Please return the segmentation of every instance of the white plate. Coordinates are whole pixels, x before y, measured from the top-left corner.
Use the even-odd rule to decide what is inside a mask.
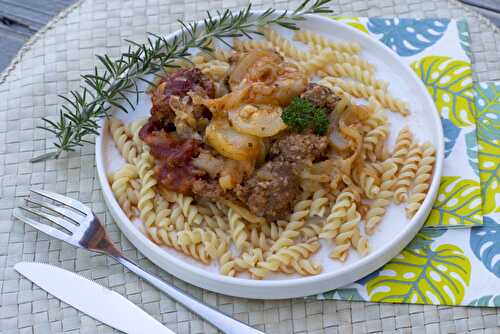
[[[423,205],[411,221],[405,218],[403,206],[391,205],[376,233],[370,237],[371,252],[363,258],[358,257],[356,252],[351,252],[345,264],[328,258],[330,243],[322,241],[322,249],[312,258],[324,265],[321,275],[307,277],[277,275],[265,280],[259,281],[241,277],[226,277],[219,274],[215,265],[205,266],[173,250],[157,246],[144,235],[138,227],[141,222],[131,222],[122,211],[114,197],[106,178],[106,171],[115,170],[124,163],[115,148],[107,129],[101,131],[96,143],[96,162],[98,174],[105,200],[119,227],[126,236],[143,254],[160,267],[178,278],[202,288],[229,295],[248,298],[274,299],[298,297],[319,293],[349,284],[374,271],[395,256],[411,241],[423,224],[430,211],[438,189],[443,162],[444,143],[441,125],[437,110],[425,87],[415,74],[386,46],[353,28],[330,19],[312,15],[305,21],[300,23],[301,28],[310,30],[336,41],[357,41],[363,48],[362,56],[372,63],[376,65],[378,78],[389,81],[391,94],[409,102],[411,109],[411,115],[404,119],[396,113],[388,113],[391,124],[391,136],[388,144],[393,145],[395,137],[403,124],[407,124],[420,141],[431,141],[436,148],[437,156],[431,187]],[[116,112],[115,116],[127,122],[148,116],[151,103],[148,96],[143,93],[135,111],[128,113]],[[279,31],[291,39],[290,31]]]

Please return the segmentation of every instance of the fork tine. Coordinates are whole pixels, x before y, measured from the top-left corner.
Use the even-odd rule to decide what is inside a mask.
[[[58,206],[48,203],[36,200],[29,198],[25,198],[26,201],[30,203],[35,204],[60,214],[72,220],[76,223],[80,223],[78,222],[85,218],[71,210]]]
[[[86,206],[82,203],[66,196],[61,195],[56,193],[38,189],[31,189],[31,192],[33,192],[42,196],[46,197],[55,201],[73,208],[83,213],[84,214],[90,215],[91,213],[91,209]]]
[[[29,212],[35,215],[46,219],[64,228],[70,232],[74,230],[76,227],[75,225],[70,223],[63,219],[36,209],[23,206],[21,206],[18,208]]]
[[[48,235],[61,240],[65,241],[70,237],[68,234],[64,233],[57,229],[52,227],[45,224],[40,223],[30,218],[17,213],[18,212],[14,211],[13,216],[27,224],[40,231]]]

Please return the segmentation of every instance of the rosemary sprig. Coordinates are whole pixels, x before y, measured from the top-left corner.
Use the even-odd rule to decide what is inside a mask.
[[[246,36],[251,39],[253,34],[260,34],[259,28],[274,24],[289,29],[298,30],[297,22],[305,19],[305,15],[310,14],[331,13],[330,9],[326,6],[331,0],[305,0],[293,11],[286,10],[274,17],[276,10],[271,8],[257,15],[251,13],[251,5],[235,13],[228,10],[217,12],[215,17],[208,12],[202,29],[197,23],[187,23],[180,21],[182,33],[169,42],[162,36],[150,34],[145,44],[128,41],[132,46],[116,60],[112,60],[106,55],[97,57],[104,69],[100,70],[96,66],[93,73],[82,76],[85,85],[81,91],[71,91],[69,97],[61,96],[67,103],[61,107],[58,120],[53,121],[45,117],[46,126],[39,127],[56,134],[55,150],[33,158],[32,162],[59,157],[62,152],[74,150],[85,143],[92,143],[87,138],[93,134],[98,134],[99,120],[109,116],[109,111],[113,106],[126,112],[125,103],[134,109],[134,105],[127,94],[134,92],[138,102],[140,91],[136,82],[144,81],[148,84],[152,84],[143,77],[156,73],[167,67],[176,67],[175,62],[180,59],[186,60],[191,54],[190,49],[197,49],[209,52],[213,51],[211,46],[214,39],[226,44],[225,38]]]

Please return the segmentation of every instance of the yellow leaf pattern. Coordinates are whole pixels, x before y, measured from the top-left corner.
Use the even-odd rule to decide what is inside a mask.
[[[473,89],[471,62],[453,59],[449,57],[435,56],[427,56],[413,63],[411,67],[424,83],[433,99],[442,118],[451,120],[456,126],[461,128],[471,126],[475,124],[473,113]]]
[[[415,303],[420,304],[442,304],[453,305],[461,303],[464,297],[465,289],[469,284],[470,278],[470,262],[461,249],[455,245],[443,244],[434,250],[430,248],[414,249],[407,249],[387,264],[379,271],[377,276],[369,280],[366,286],[370,301],[377,302]]]
[[[482,225],[481,199],[479,182],[472,180],[462,179],[457,176],[445,176],[442,177],[438,195],[426,223],[426,226],[437,226],[468,225]]]

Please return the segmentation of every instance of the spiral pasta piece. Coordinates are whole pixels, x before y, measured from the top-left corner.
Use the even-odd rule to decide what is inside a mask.
[[[132,137],[132,140],[134,144],[138,154],[142,154],[144,147],[144,143],[139,137],[139,132],[142,128],[147,122],[147,119],[140,119],[129,123],[128,128],[129,132]]]
[[[365,59],[357,55],[347,53],[338,51],[328,48],[324,48],[314,45],[311,48],[313,55],[318,55],[316,56],[324,55],[323,57],[328,58],[330,62],[327,64],[349,64],[353,66],[356,66],[362,70],[368,72],[373,75],[376,69],[374,65],[370,63]]]
[[[140,218],[148,230],[156,221],[156,215],[154,209],[155,187],[157,182],[154,176],[152,158],[149,152],[145,151],[140,156],[137,161],[138,174],[141,180],[141,188],[138,203],[138,207],[140,211]]]
[[[362,155],[370,161],[377,161],[377,153],[385,146],[385,142],[389,134],[389,123],[381,122],[366,134],[363,138],[363,148]]]
[[[400,170],[397,177],[396,181],[394,185],[394,203],[399,204],[408,201],[408,195],[407,193],[412,183],[415,178],[421,158],[421,149],[418,143],[413,143],[409,149],[408,153]]]
[[[368,238],[365,238],[367,237],[361,235],[360,230],[358,225],[351,236],[351,241],[352,247],[356,249],[356,250],[360,256],[364,256],[368,254],[370,249]]]
[[[351,241],[361,219],[361,215],[357,210],[356,203],[352,200],[351,204],[347,210],[345,220],[340,226],[339,231],[335,238],[335,245],[332,251],[329,256],[333,259],[337,259],[344,262],[347,257],[348,253],[351,246]]]
[[[261,228],[266,237],[274,241],[278,239],[281,234],[283,230],[283,228],[279,226],[276,222],[267,222],[263,224],[262,223]]]
[[[223,254],[227,252],[228,248],[228,242],[225,238],[221,238],[217,233],[211,230],[206,230],[202,235],[202,241],[207,253],[209,254],[211,258],[215,259],[219,259]]]
[[[233,38],[233,43],[232,45],[235,50],[242,51],[246,52],[256,50],[260,50],[273,49],[273,45],[268,41],[260,41],[253,39],[249,39],[243,40],[239,38]]]
[[[180,207],[178,203],[176,203],[172,206],[171,211],[170,217],[173,226],[176,231],[180,231],[185,229],[185,217],[183,214],[181,206]]]
[[[182,194],[177,195],[177,202],[181,209],[183,214],[187,221],[188,225],[200,225],[204,217],[198,212],[198,209],[194,203],[193,204],[194,199],[189,196],[185,196]]]
[[[387,82],[376,79],[371,71],[364,69],[358,65],[354,65],[350,63],[335,63],[333,64],[329,64],[324,67],[320,73],[323,76],[342,77],[346,77],[351,78],[360,82],[368,86],[385,91],[387,91],[389,83]]]
[[[413,142],[413,135],[407,126],[404,126],[400,131],[396,139],[395,147],[391,158],[400,168],[403,164],[408,154],[409,149]]]
[[[228,251],[222,255],[219,259],[219,263],[220,267],[219,266],[219,271],[222,275],[235,277],[236,273],[236,264],[230,251]]]
[[[114,142],[118,150],[124,159],[129,163],[134,164],[136,159],[138,155],[137,149],[131,139],[131,136],[127,128],[122,121],[114,117],[113,117],[108,120],[109,124],[110,132],[112,136]]]
[[[179,250],[181,250],[180,246],[177,242],[177,231],[168,231],[164,229],[156,227],[152,227],[147,230],[147,233],[151,240],[157,244],[162,245]]]
[[[322,270],[322,266],[314,261],[309,259],[300,259],[298,260],[293,260],[290,265],[293,269],[297,273],[302,276],[308,276],[315,275],[319,274]]]
[[[196,244],[193,243],[189,244],[183,244],[179,243],[180,247],[180,249],[184,254],[189,256],[196,260],[197,260],[205,264],[209,264],[212,260],[212,259],[203,244],[200,243]]]
[[[277,250],[294,244],[294,239],[301,235],[300,234],[299,230],[304,226],[306,217],[307,217],[310,211],[310,207],[312,202],[311,200],[302,200],[297,203],[294,207],[294,209],[289,221],[286,226],[285,230],[281,233],[279,237],[273,244],[270,249],[273,252],[277,251]]]
[[[174,228],[171,218],[170,218],[172,211],[169,206],[169,204],[161,195],[157,195],[155,199],[156,205],[156,209],[155,226],[165,229],[169,230],[173,230]]]
[[[429,143],[425,143],[422,147],[422,158],[419,163],[414,182],[411,194],[406,207],[406,214],[408,218],[413,217],[420,207],[423,202],[425,198],[431,182],[432,177],[432,173],[435,161],[435,148]]]
[[[235,257],[234,259],[235,265],[238,271],[248,271],[252,268],[255,268],[257,263],[260,261],[263,261],[263,255],[262,250],[258,248],[254,248],[247,252],[242,253],[240,257]]]
[[[310,240],[310,239],[318,237],[322,230],[322,226],[323,225],[318,222],[314,222],[309,220],[306,223],[299,231],[301,235],[301,237],[305,240]]]
[[[313,195],[312,201],[310,205],[309,216],[312,217],[314,216],[323,217],[325,213],[326,207],[329,201],[327,197],[326,196],[327,193],[325,189],[321,189],[316,191]]]
[[[330,213],[326,219],[325,223],[321,232],[318,237],[322,238],[332,240],[338,235],[340,228],[342,224],[345,220],[347,216],[347,209],[351,206],[353,202],[357,200],[358,194],[351,188],[347,188],[339,194],[335,202],[331,208]]]
[[[317,45],[324,48],[329,48],[334,50],[351,54],[357,54],[361,51],[361,47],[358,43],[354,42],[335,42],[331,41],[324,37],[316,33],[310,31],[304,30],[299,30],[294,33],[293,39],[307,44],[313,45]]]
[[[260,250],[266,251],[270,249],[270,245],[271,241],[267,239],[265,234],[263,231],[259,232],[255,227],[251,229],[250,234],[250,242],[252,246],[252,247],[262,249]]]
[[[242,217],[231,208],[230,208],[228,212],[228,216],[230,232],[233,241],[237,249],[240,251],[249,247],[248,239],[248,235]]]
[[[111,188],[120,206],[124,211],[127,217],[131,218],[134,216],[133,211],[133,203],[131,200],[129,193],[132,189],[131,188],[130,181],[138,176],[137,168],[133,165],[127,164],[124,166],[113,175],[113,181],[111,185]]]
[[[264,28],[263,31],[264,36],[283,56],[291,58],[297,61],[306,61],[309,57],[308,53],[302,51],[293,46],[290,41],[281,36],[278,32],[270,28]]]
[[[312,242],[295,244],[293,246],[281,248],[278,252],[271,254],[263,261],[258,262],[256,268],[252,268],[250,271],[255,277],[260,279],[264,278],[270,274],[270,272],[275,272],[283,267],[287,267],[293,260],[306,259],[316,252],[317,252],[320,247],[320,242],[314,241]]]
[[[409,115],[409,107],[407,103],[399,99],[392,97],[389,93],[382,90],[371,87],[361,83],[352,81],[348,81],[336,78],[331,77],[327,77],[322,80],[329,81],[332,85],[337,87],[346,92],[356,97],[368,99],[373,95],[379,103],[383,106],[395,112],[397,112],[404,116]]]
[[[367,164],[355,167],[352,173],[353,179],[356,183],[356,184],[360,186],[364,193],[366,197],[370,199],[374,199],[380,190],[379,185],[379,181],[378,172],[371,166]]]
[[[397,170],[397,166],[395,162],[388,160],[382,164],[383,172],[381,178],[380,192],[378,194],[376,198],[370,206],[369,210],[366,214],[365,229],[368,234],[373,234],[377,225],[380,223],[386,211],[386,208],[390,203],[393,196],[393,193],[392,189],[395,182],[395,177]]]

